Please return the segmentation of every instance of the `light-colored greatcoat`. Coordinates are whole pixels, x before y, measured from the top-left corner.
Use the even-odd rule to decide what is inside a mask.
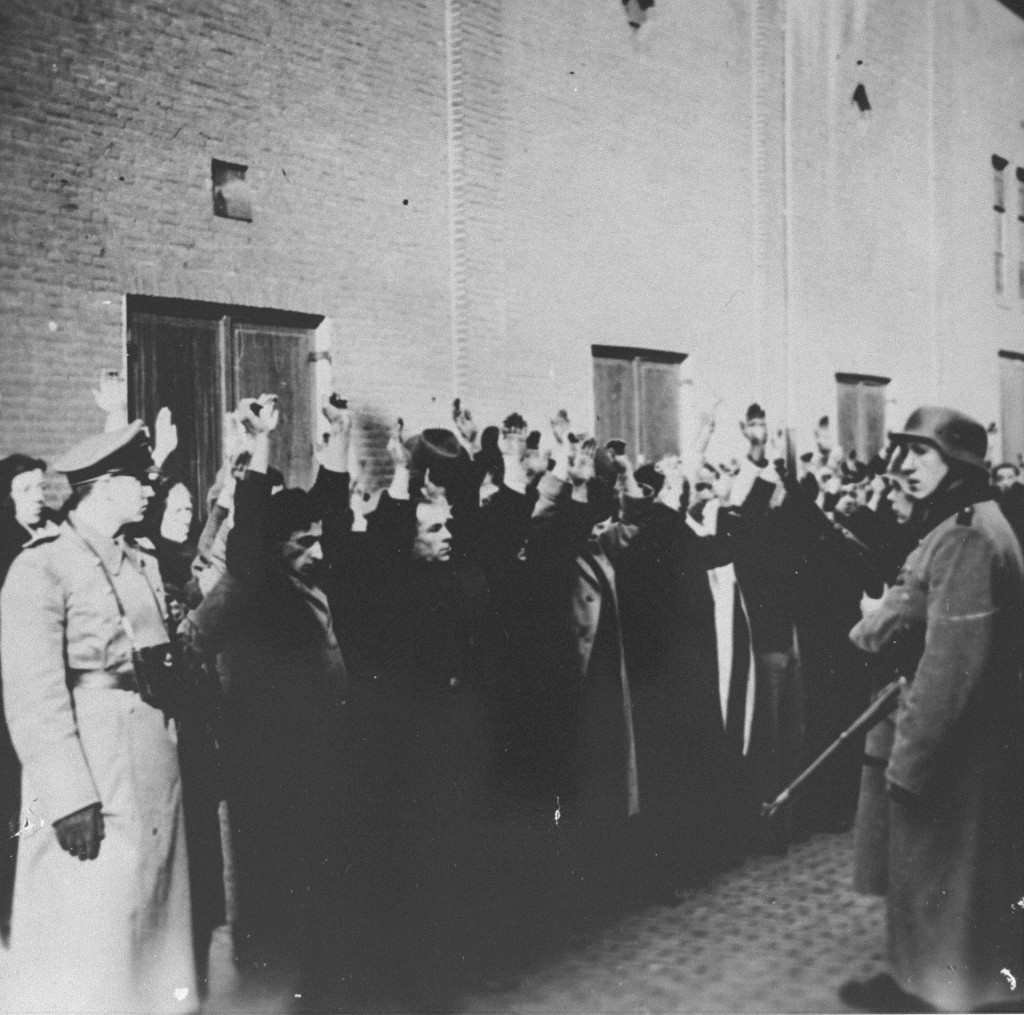
[[[85,534],[102,555],[134,627],[137,645],[155,644],[167,639],[159,611],[164,599],[156,560],[133,548],[127,551],[96,533],[64,525],[57,538],[25,550],[11,568],[0,602],[4,702],[12,739],[23,765],[23,830],[20,836],[12,919],[10,973],[0,991],[0,1002],[7,1011],[194,1011],[197,1003],[191,940],[189,888],[174,724],[130,690],[120,689],[131,670],[131,649],[100,562],[81,537]],[[106,832],[97,859],[83,862],[61,849],[51,823],[98,801],[102,804]],[[84,671],[69,694],[65,662],[69,672]]]
[[[893,974],[900,986],[941,1009],[959,1011],[1024,997],[1024,928],[1021,899],[1024,894],[1024,784],[1021,758],[1024,739],[1024,697],[1021,680],[1024,633],[1024,562],[1010,527],[993,501],[970,506],[935,526],[908,557],[897,584],[884,597],[879,614],[859,632],[880,645],[898,631],[924,630],[924,650],[911,683],[902,692],[886,779],[909,794],[890,803],[889,956]]]

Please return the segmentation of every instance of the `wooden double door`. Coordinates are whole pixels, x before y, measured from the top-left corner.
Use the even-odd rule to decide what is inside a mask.
[[[679,454],[680,408],[680,365],[685,358],[684,354],[632,348],[594,345],[592,349],[595,410],[595,436],[602,445],[611,438],[625,441],[628,454],[635,459],[639,456],[649,462],[655,462],[666,454]]]
[[[152,428],[159,409],[169,407],[178,431],[179,446],[168,466],[194,493],[198,515],[205,515],[206,497],[222,461],[224,415],[242,398],[271,392],[278,396],[283,419],[274,443],[273,465],[281,470],[288,485],[308,486],[313,478],[315,431],[315,331],[323,318],[308,315],[194,301],[129,296],[127,305],[129,418],[142,418]]]

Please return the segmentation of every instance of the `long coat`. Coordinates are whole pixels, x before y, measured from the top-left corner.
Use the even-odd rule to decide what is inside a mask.
[[[351,798],[349,773],[344,752],[348,749],[346,699],[348,676],[324,593],[315,585],[297,580],[277,561],[266,536],[264,521],[271,499],[271,479],[252,471],[236,486],[235,523],[227,543],[227,572],[186,622],[194,646],[205,653],[220,652],[220,667],[227,689],[221,732],[232,839],[236,901],[234,932],[237,962],[248,971],[280,966],[290,974],[318,972],[322,950],[332,947],[338,891],[345,862],[341,829]],[[327,549],[347,522],[348,475],[321,470],[311,495],[324,504],[325,565],[333,563]]]
[[[576,810],[586,825],[605,825],[624,821],[641,809],[632,698],[623,647],[614,567],[638,531],[646,505],[641,501],[627,498],[625,520],[605,527],[597,541],[591,538],[593,519],[589,506],[570,499],[570,486],[547,473],[540,481],[526,549],[530,616],[537,631],[532,661],[545,692],[548,741],[556,791],[577,799]]]
[[[940,1008],[962,1011],[1024,997],[1024,978],[1017,975],[1024,952],[1024,919],[1019,902],[1024,881],[1024,701],[1021,678],[1024,655],[1024,563],[1012,530],[994,502],[987,500],[952,514],[930,531],[909,556],[896,585],[885,596],[880,608],[889,627],[924,633],[924,650],[911,683],[902,693],[886,777],[891,789],[888,916],[890,965],[901,987]]]
[[[719,850],[723,843],[723,819],[732,806],[723,802],[730,779],[727,772],[725,730],[720,704],[715,605],[707,571],[729,563],[733,554],[727,539],[698,535],[682,514],[658,503],[650,509],[648,522],[638,534],[619,565],[625,647],[636,707],[641,796],[646,820],[658,843],[661,862],[688,865]]]
[[[100,562],[76,530],[65,524],[56,538],[25,550],[12,565],[0,601],[5,705],[11,736],[23,766],[22,805],[25,823],[20,837],[12,919],[11,960],[15,976],[5,1011],[193,1011],[197,1000],[192,946],[187,861],[174,725],[131,690],[109,686],[131,671],[131,650]],[[163,592],[156,560],[134,550],[123,556],[113,541],[95,540],[131,619],[138,644],[157,644],[163,624],[157,610]],[[51,825],[56,820],[99,801],[104,809],[105,835],[97,859],[83,862],[61,849]],[[88,674],[69,692],[68,671]]]

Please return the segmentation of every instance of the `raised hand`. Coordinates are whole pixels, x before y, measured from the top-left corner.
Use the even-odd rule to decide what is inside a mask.
[[[178,430],[173,421],[171,409],[165,406],[159,410],[155,420],[154,429],[154,443],[152,453],[152,459],[158,470],[178,445]]]
[[[422,495],[424,499],[432,503],[447,503],[446,491],[444,487],[434,483],[431,478],[430,470],[428,469],[424,476],[422,491]]]
[[[128,395],[126,379],[123,374],[116,371],[105,371],[101,375],[98,389],[92,389],[95,403],[106,415],[105,432],[111,432],[128,425],[127,408]]]
[[[456,398],[453,403],[453,420],[457,429],[468,445],[474,445],[478,434],[478,427],[469,409],[463,406],[460,399]]]
[[[786,457],[786,435],[784,430],[779,429],[769,436],[766,445],[766,456],[769,462],[784,461]]]
[[[323,415],[330,424],[332,434],[346,437],[350,435],[353,423],[353,415],[352,410],[348,408],[346,401],[340,398],[335,392],[327,400],[321,410]]]
[[[576,446],[568,464],[568,479],[576,488],[585,484],[595,476],[595,456],[597,447],[596,440],[588,437]]]
[[[503,457],[522,460],[526,452],[527,431],[525,426],[521,427],[503,427],[498,438],[498,447]]]
[[[722,399],[719,399],[711,410],[703,410],[700,415],[698,431],[694,443],[695,449],[699,457],[703,457],[706,452],[716,425],[716,410]]]
[[[556,445],[561,445],[571,438],[571,424],[567,413],[565,409],[560,409],[551,421],[551,429]]]
[[[236,417],[247,434],[254,437],[268,434],[275,430],[280,421],[280,412],[276,395],[268,394],[263,394],[257,398],[242,399],[236,411]]]
[[[387,451],[395,468],[408,468],[410,460],[409,453],[403,441],[404,422],[400,416],[394,426],[387,444]]]
[[[330,433],[325,442],[318,450],[318,457],[322,466],[330,472],[345,473],[349,468],[349,446],[354,417],[346,401],[336,393],[332,393],[322,407],[321,412],[330,425]]]
[[[685,481],[685,468],[682,458],[678,455],[666,455],[655,464],[655,469],[665,477],[664,483],[657,499],[662,503],[678,511]]]

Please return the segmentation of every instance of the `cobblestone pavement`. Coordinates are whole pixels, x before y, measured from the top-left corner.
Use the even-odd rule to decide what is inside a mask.
[[[819,836],[793,849],[784,857],[757,857],[704,888],[686,893],[674,907],[652,907],[627,917],[544,966],[526,974],[512,990],[471,998],[466,1009],[477,1012],[566,1013],[626,1012],[633,1013],[846,1012],[835,991],[847,978],[867,976],[879,970],[884,946],[884,901],[859,895],[851,889],[852,834]]]
[[[791,849],[785,857],[755,857],[703,888],[687,892],[672,906],[653,906],[625,915],[603,929],[586,933],[497,988],[470,994],[463,1010],[478,1013],[764,1013],[843,1012],[847,1010],[837,998],[836,990],[845,979],[870,975],[880,970],[884,945],[884,902],[856,894],[851,887],[852,835],[821,835]],[[211,994],[205,1012],[268,1012],[285,1010],[290,1000],[285,996],[240,997],[231,969],[228,940],[222,929],[214,945]]]

